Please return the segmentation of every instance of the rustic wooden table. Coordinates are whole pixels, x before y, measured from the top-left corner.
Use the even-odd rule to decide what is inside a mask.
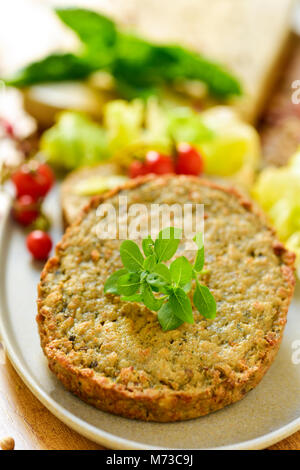
[[[19,450],[24,449],[43,450],[47,449],[52,450],[103,450],[104,448],[88,440],[69,428],[48,411],[29,390],[24,384],[13,368],[11,364],[5,355],[2,347],[0,345],[0,440],[5,437],[10,436],[15,439],[15,448]],[[275,445],[270,448],[277,450],[300,450],[300,430],[299,432]]]

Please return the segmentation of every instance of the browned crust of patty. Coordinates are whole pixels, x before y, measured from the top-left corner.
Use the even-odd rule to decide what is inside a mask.
[[[274,240],[274,252],[282,261],[282,274],[288,285],[284,292],[285,296],[277,321],[281,328],[281,335],[275,339],[271,333],[267,340],[267,345],[261,352],[255,366],[250,369],[244,374],[242,379],[237,380],[234,374],[224,382],[207,387],[206,391],[198,392],[148,389],[141,391],[133,389],[129,391],[123,384],[115,383],[109,378],[97,376],[91,368],[81,369],[74,366],[67,357],[48,342],[48,330],[55,327],[54,317],[47,313],[47,321],[45,322],[46,311],[42,309],[41,285],[38,286],[38,312],[37,319],[42,347],[49,362],[49,366],[66,388],[85,401],[104,411],[130,418],[152,421],[166,422],[190,419],[204,415],[222,408],[243,398],[245,394],[257,385],[269,368],[277,353],[281,342],[289,305],[293,295],[295,282],[294,269],[295,255],[287,250],[281,243]],[[73,225],[78,225],[86,213],[123,189],[131,189],[136,188],[153,179],[154,175],[131,180],[123,186],[115,189],[101,196],[94,197]],[[225,188],[211,181],[201,180],[202,185],[234,195],[245,209],[264,219],[264,214],[248,200],[233,188]],[[67,242],[72,225],[67,230],[62,239],[56,248],[56,255],[48,260],[41,275],[42,282],[49,272],[53,272],[59,264],[59,253]],[[166,182],[172,176],[165,176]],[[190,177],[198,180],[198,177]]]

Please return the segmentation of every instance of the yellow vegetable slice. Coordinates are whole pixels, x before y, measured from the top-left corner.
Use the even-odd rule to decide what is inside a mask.
[[[125,183],[128,179],[126,176],[116,175],[114,176],[95,176],[84,180],[77,183],[73,189],[73,193],[82,196],[90,196],[97,195],[121,185]]]

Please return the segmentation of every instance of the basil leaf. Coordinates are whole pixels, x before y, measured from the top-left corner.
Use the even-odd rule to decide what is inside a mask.
[[[216,308],[217,310],[216,302],[213,296],[210,291],[206,286],[202,285],[197,282],[197,283],[193,298],[193,302],[195,306],[200,313],[202,315],[206,318],[210,319],[214,319],[216,316]]]
[[[183,322],[182,320],[175,316],[173,312],[169,302],[164,303],[158,312],[158,319],[163,331],[167,331],[175,329],[179,327]]]
[[[162,277],[156,273],[152,273],[148,275],[146,279],[147,283],[151,286],[152,290],[157,291],[159,291],[165,293],[168,286],[168,285]]]
[[[187,283],[191,281],[192,277],[192,267],[186,257],[182,256],[173,261],[170,266],[170,271],[172,280],[175,285],[177,285],[181,287],[186,285]]]
[[[128,273],[119,277],[117,283],[117,290],[120,295],[130,296],[136,293],[138,290],[140,286],[140,276],[136,273]]]
[[[195,271],[199,273],[203,270],[205,258],[204,253],[204,247],[203,247],[197,251],[196,260],[195,258],[194,266],[193,266]]]
[[[159,49],[156,45],[132,34],[123,33],[119,32],[118,37],[116,51],[116,59],[113,68],[113,75],[116,81],[118,91],[123,96],[130,100],[139,97],[147,100],[151,95],[159,94],[158,86],[164,82],[163,71],[169,64],[162,64]]]
[[[145,101],[154,95],[158,95],[159,92],[157,88],[151,87],[143,87],[135,85],[126,81],[120,76],[117,76],[114,72],[114,76],[116,83],[116,90],[119,96],[129,101],[134,100],[136,97]]]
[[[157,311],[161,308],[163,301],[154,297],[151,288],[148,284],[149,283],[144,282],[141,287],[141,291],[142,299],[143,302],[149,310],[153,311]]]
[[[158,238],[160,239],[164,239],[168,240],[171,239],[175,239],[180,240],[182,235],[182,230],[179,228],[178,228],[171,226],[172,227],[167,227],[163,229],[159,232]]]
[[[171,284],[171,275],[169,270],[167,266],[161,263],[158,263],[153,269],[153,273],[155,273],[159,275],[165,282],[167,284]]]
[[[185,293],[187,293],[191,290],[192,284],[191,282],[188,282],[186,285],[182,286],[182,290],[183,289]]]
[[[71,53],[60,54],[52,54],[41,60],[34,62],[18,71],[17,73],[5,82],[8,86],[23,87],[46,82],[54,82],[70,80],[80,80],[87,77],[98,68],[91,64],[86,60]]]
[[[141,282],[145,281],[148,275],[148,272],[144,270],[140,273],[140,276]]]
[[[129,271],[134,272],[140,272],[143,268],[144,258],[137,244],[131,240],[126,240],[121,243],[120,249],[120,254],[123,264]]]
[[[114,74],[118,78],[120,77],[127,82],[136,86],[141,87],[152,85],[155,83],[155,79],[159,78],[156,70],[150,66],[156,49],[155,45],[133,34],[121,32],[119,32],[118,35],[116,50],[116,60],[114,66]],[[156,76],[154,78],[153,71]]]
[[[149,235],[148,238],[143,239],[142,244],[142,246],[145,256],[149,256],[153,254],[153,250],[154,242]]]
[[[120,269],[112,274],[106,281],[104,285],[104,293],[118,294],[117,285],[118,279],[122,276],[128,273],[127,269]]]
[[[160,52],[163,52],[165,59],[168,55],[168,66],[164,68],[163,75],[165,80],[173,81],[177,79],[185,79],[198,80],[206,84],[208,89],[211,94],[219,98],[226,98],[233,95],[242,95],[242,90],[239,81],[224,67],[215,62],[210,60],[195,52],[176,45],[168,45],[164,46],[160,46]]]
[[[74,8],[56,8],[55,11],[62,22],[76,33],[83,43],[84,43],[90,48],[97,48],[97,51],[101,54],[103,48],[115,45],[117,35],[116,31],[116,27],[113,21],[106,17],[94,11],[80,8]]]
[[[151,272],[154,268],[156,265],[156,256],[153,254],[149,256],[144,260],[144,269],[149,272]]]
[[[151,286],[152,290],[159,291],[163,293],[169,293],[171,282],[171,277],[170,272],[167,266],[163,264],[159,263],[161,264],[157,264],[153,269],[153,272],[147,277],[147,281]]]
[[[212,95],[222,99],[235,95],[241,95],[242,91],[239,81],[219,64],[209,60],[193,51],[174,45],[159,45],[142,39],[134,35],[119,31],[111,20],[93,11],[77,8],[60,8],[55,11],[60,19],[76,33],[86,47],[78,56],[73,55],[77,63],[68,63],[71,55],[59,55],[60,61],[48,60],[58,55],[49,56],[42,60],[30,65],[8,83],[20,87],[37,83],[65,80],[83,79],[96,70],[107,70],[114,76],[118,90],[126,97],[133,98],[139,96],[145,97],[158,92],[158,87],[164,84],[168,86],[178,80],[198,80],[206,84],[209,91]],[[67,58],[63,64],[63,57]]]
[[[193,239],[193,240],[196,244],[198,249],[201,249],[204,245],[203,238],[203,234],[202,232],[198,232]]]
[[[194,52],[177,45],[170,45],[162,46],[151,43],[132,34],[118,33],[116,60],[114,66],[114,75],[117,79],[134,86],[138,90],[145,89],[159,85],[164,82],[172,82],[185,79],[198,80],[206,84],[208,89],[211,94],[220,98],[225,98],[232,95],[240,95],[242,91],[240,84],[235,77],[228,72],[225,68],[214,62]]]
[[[158,259],[158,262],[170,260],[176,252],[179,245],[182,231],[180,229],[173,227],[163,229],[159,234],[159,235],[154,244],[154,249]]]
[[[170,306],[175,316],[184,321],[193,324],[194,322],[192,308],[190,300],[187,295],[182,288],[176,287],[170,295],[169,300]]]
[[[196,242],[198,249],[196,257],[194,264],[194,269],[196,272],[200,272],[203,270],[205,259],[204,251],[203,234],[199,231],[194,238],[195,243]]]

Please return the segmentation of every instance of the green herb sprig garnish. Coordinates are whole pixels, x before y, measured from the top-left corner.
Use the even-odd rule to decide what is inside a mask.
[[[124,268],[117,271],[108,278],[104,287],[104,292],[121,296],[122,300],[142,303],[152,311],[157,312],[158,321],[164,331],[175,329],[185,322],[193,324],[194,320],[192,309],[192,304],[188,295],[192,287],[193,278],[196,284],[193,296],[193,304],[204,318],[213,319],[216,315],[216,301],[208,288],[200,283],[198,277],[204,273],[203,269],[205,260],[203,238],[202,233],[198,233],[194,239],[198,248],[194,264],[192,265],[185,256],[181,256],[172,261],[169,267],[164,263],[173,257],[177,251],[181,236],[181,229],[170,227],[162,230],[154,242],[149,235],[142,243],[143,255],[137,244],[131,240],[124,240],[120,247],[120,255]]]
[[[242,94],[240,83],[224,67],[198,54],[183,47],[175,45],[161,45],[152,43],[136,36],[125,32],[118,28],[114,22],[102,15],[90,10],[78,8],[57,8],[55,12],[63,23],[75,32],[81,41],[81,48],[75,53],[54,53],[20,70],[17,74],[6,81],[9,86],[24,87],[45,82],[54,82],[66,80],[80,80],[99,70],[107,71],[114,77],[117,88],[121,96],[127,99],[138,97],[147,97],[157,92],[157,88],[161,85],[168,85],[178,80],[198,80],[206,84],[209,93],[218,98],[225,99],[234,95]]]

